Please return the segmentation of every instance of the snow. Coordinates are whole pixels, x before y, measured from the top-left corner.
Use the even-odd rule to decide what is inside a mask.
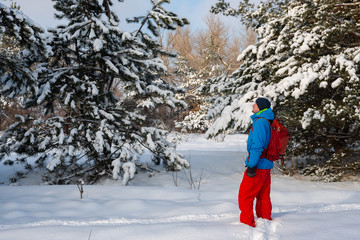
[[[94,50],[95,52],[99,52],[103,47],[103,43],[101,39],[95,39],[93,43]],[[90,36],[89,38],[91,38]]]
[[[144,107],[151,109],[149,108],[153,108],[155,106],[153,102],[152,103],[151,99],[147,99],[149,100],[145,100],[139,104],[138,103],[138,107],[142,107],[146,108]]]
[[[325,120],[325,115],[322,114],[318,111],[311,108],[308,109],[308,110],[304,112],[302,120],[301,121],[303,130],[304,129],[306,129],[310,124],[313,119],[317,119],[321,121],[319,122],[324,122]]]
[[[112,60],[106,59],[105,58],[105,63],[110,69],[116,73],[119,73],[119,69],[110,61]]]
[[[105,110],[99,110],[97,111],[107,119],[111,121],[114,121],[115,119],[113,115],[104,111]]]
[[[332,81],[331,87],[334,88],[338,87],[343,81],[343,79],[342,78],[338,78],[338,79],[333,82]]]
[[[109,32],[108,26],[107,28],[98,18],[94,17],[92,17],[91,20],[96,23],[97,26],[100,27],[104,34],[110,33]]]
[[[148,133],[147,136],[147,144],[149,148],[149,149],[154,151],[156,150],[156,146],[152,139],[151,133]]]
[[[132,33],[127,32],[123,32],[122,39],[122,41],[129,41],[130,39],[130,41],[134,39],[134,37],[130,34]]]
[[[121,164],[120,159],[116,159],[112,161],[113,172],[112,170],[113,176],[112,176],[115,180],[119,179],[120,175],[120,170]]]
[[[357,239],[360,233],[359,225],[360,203],[360,182],[323,183],[310,181],[297,177],[282,176],[273,171],[271,196],[273,205],[273,222],[256,218],[257,228],[252,228],[239,223],[239,212],[237,202],[237,195],[244,169],[243,161],[246,156],[246,135],[227,135],[224,142],[204,139],[203,135],[185,135],[177,149],[186,155],[192,166],[191,171],[194,179],[199,182],[199,189],[190,189],[190,185],[184,174],[189,175],[189,170],[183,170],[176,175],[165,171],[149,175],[139,174],[126,186],[122,186],[122,181],[109,180],[97,185],[85,185],[82,200],[76,185],[58,186],[41,186],[35,175],[29,175],[27,179],[20,180],[16,185],[8,183],[8,178],[18,166],[0,166],[0,192],[0,240],[67,239],[115,240],[121,238],[126,240],[139,239],[175,240],[248,239],[290,239],[294,240],[307,239]],[[141,161],[149,161],[151,155],[145,154]],[[202,170],[205,176],[200,180],[195,178],[200,175]],[[179,186],[174,185],[176,178]]]
[[[46,167],[49,171],[53,171],[55,167],[61,163],[60,156],[61,158],[61,153],[57,153],[53,159],[48,163]]]
[[[49,82],[48,82],[42,87],[41,91],[42,90],[40,97],[37,99],[37,103],[40,104],[42,103],[47,95],[51,94],[51,87]]]
[[[123,170],[125,173],[123,179],[123,185],[126,185],[130,179],[133,179],[135,174],[136,170],[135,164],[132,162],[127,162],[122,165]]]
[[[102,153],[103,151],[104,145],[103,132],[101,131],[97,131],[96,133],[96,137],[93,145],[94,147],[98,153]]]

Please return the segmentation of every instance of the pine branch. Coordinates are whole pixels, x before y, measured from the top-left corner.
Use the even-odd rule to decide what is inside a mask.
[[[93,170],[98,168],[98,166],[93,166],[93,167],[85,169],[79,172],[77,172],[73,174],[60,178],[57,179],[57,182],[61,182],[67,180],[73,181],[72,180],[71,178],[76,177],[74,176],[82,175]]]
[[[344,139],[349,138],[347,139],[352,138],[358,138],[358,136],[346,134],[322,134],[322,136],[329,138],[339,138]]]
[[[335,5],[338,6],[348,6],[346,7],[350,6],[351,7],[360,6],[360,2],[356,3],[340,3]]]
[[[146,22],[149,18],[151,14],[151,10],[152,11],[163,1],[158,1],[149,12],[145,18],[142,22],[142,24],[135,35],[136,38],[145,24]]]
[[[109,4],[108,0],[104,0],[103,3],[103,5],[106,11],[106,13],[109,19],[111,18],[111,13]]]

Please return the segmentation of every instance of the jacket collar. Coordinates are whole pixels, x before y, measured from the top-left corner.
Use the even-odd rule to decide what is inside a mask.
[[[266,108],[254,114],[258,115],[257,116],[261,114],[263,112],[269,109],[267,108]]]
[[[254,121],[258,118],[265,118],[269,120],[273,120],[275,119],[274,116],[273,112],[271,108],[267,108],[257,112],[250,116],[250,119],[251,117],[252,121]]]

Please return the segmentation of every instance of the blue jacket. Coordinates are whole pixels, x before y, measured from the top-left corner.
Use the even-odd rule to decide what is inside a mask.
[[[265,109],[256,113],[251,116],[253,123],[252,129],[250,131],[247,142],[247,150],[250,155],[246,158],[245,163],[247,167],[255,167],[255,166],[259,169],[273,169],[273,162],[265,158],[259,159],[264,149],[266,149],[270,141],[271,132],[270,129],[270,125],[268,121],[261,118],[265,118],[269,120],[274,120],[274,116],[273,112],[271,108]]]

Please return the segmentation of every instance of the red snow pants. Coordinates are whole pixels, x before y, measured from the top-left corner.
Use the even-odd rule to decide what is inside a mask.
[[[239,193],[238,198],[239,207],[241,212],[240,215],[240,222],[246,224],[250,226],[255,227],[254,213],[253,208],[253,202],[256,197],[256,214],[258,218],[262,218],[266,219],[271,220],[271,216],[272,206],[270,196],[270,190],[271,180],[270,169],[256,169],[256,177],[248,177],[245,170],[243,179],[240,185]]]

